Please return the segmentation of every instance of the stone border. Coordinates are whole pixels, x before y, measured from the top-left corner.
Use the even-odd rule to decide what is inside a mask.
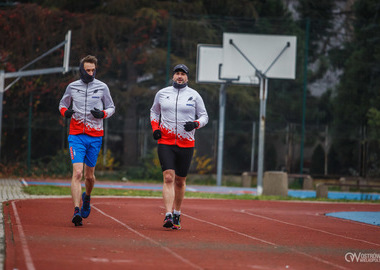
[[[4,269],[5,249],[4,223],[3,210],[2,203],[9,200],[20,199],[33,198],[33,196],[27,194],[22,191],[23,180],[15,179],[0,179],[0,269]]]

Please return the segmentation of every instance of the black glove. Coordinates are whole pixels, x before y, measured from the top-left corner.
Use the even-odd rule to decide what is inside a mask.
[[[67,118],[71,118],[74,113],[75,113],[74,110],[70,109],[69,109],[65,111],[64,116]]]
[[[198,122],[186,122],[186,124],[184,126],[185,130],[189,132],[190,131],[191,131],[199,126]]]
[[[153,136],[154,140],[157,140],[161,138],[161,131],[158,129],[153,132]]]
[[[104,112],[96,108],[93,108],[95,109],[90,111],[92,115],[96,118],[100,118],[98,119],[104,118]]]

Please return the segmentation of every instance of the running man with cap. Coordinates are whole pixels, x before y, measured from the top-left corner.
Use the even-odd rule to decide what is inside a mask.
[[[90,201],[90,196],[95,183],[95,167],[100,149],[102,144],[102,137],[104,133],[103,126],[103,119],[111,117],[115,113],[115,108],[108,86],[95,78],[97,63],[97,58],[93,56],[89,55],[80,60],[80,79],[73,82],[68,85],[59,105],[59,110],[62,116],[70,119],[70,127],[68,139],[70,155],[73,167],[73,171],[71,183],[71,191],[74,208],[74,214],[71,221],[77,226],[82,226],[82,218],[87,218],[91,212]],[[84,169],[85,187],[85,192],[82,193],[81,186],[81,182],[83,174]],[[81,199],[84,202],[80,210]]]
[[[179,64],[174,67],[173,72],[173,85],[162,89],[157,92],[150,113],[150,117],[153,133],[153,137],[158,143],[157,149],[160,162],[163,173],[163,199],[166,212],[163,227],[180,230],[181,226],[180,222],[181,206],[185,195],[186,185],[186,179],[193,155],[195,143],[195,130],[205,126],[208,122],[208,115],[202,98],[197,91],[188,86],[188,79],[189,71],[187,66],[183,64]]]

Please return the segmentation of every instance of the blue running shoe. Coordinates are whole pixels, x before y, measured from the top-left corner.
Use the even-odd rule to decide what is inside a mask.
[[[90,196],[86,196],[86,192],[83,192],[82,197],[83,205],[82,203],[81,211],[81,215],[83,218],[87,218],[90,214],[91,209],[90,204]]]
[[[82,217],[80,212],[79,211],[79,207],[76,207],[74,211],[74,214],[72,219],[72,223],[76,224],[74,225],[77,226],[81,226],[83,225],[82,221]]]

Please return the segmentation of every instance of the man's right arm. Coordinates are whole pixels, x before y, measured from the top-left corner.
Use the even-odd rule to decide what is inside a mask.
[[[155,97],[153,104],[150,110],[150,120],[153,132],[158,129],[159,129],[160,110],[159,97],[160,93],[158,92]]]
[[[63,96],[60,101],[59,106],[59,110],[62,116],[67,117],[65,114],[67,112],[72,100],[71,94],[70,87],[68,86]],[[70,118],[72,114],[73,113],[71,113]]]
[[[150,111],[150,119],[153,133],[153,137],[156,141],[157,140],[161,138],[161,131],[159,127],[160,112],[159,95],[161,94],[157,93],[154,100],[153,104]]]

